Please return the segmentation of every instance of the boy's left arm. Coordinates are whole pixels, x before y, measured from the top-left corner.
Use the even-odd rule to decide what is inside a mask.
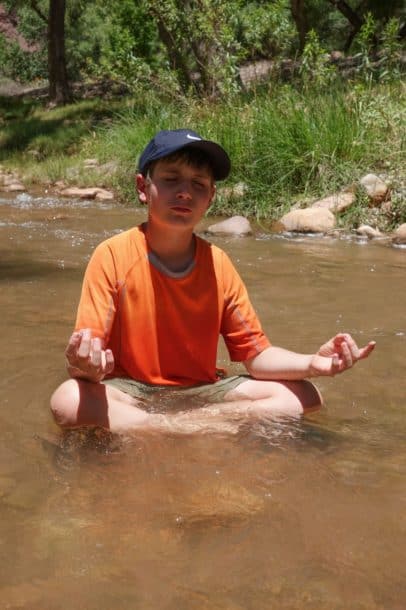
[[[339,333],[322,345],[315,354],[302,354],[274,346],[269,347],[244,363],[248,372],[253,378],[265,380],[299,380],[312,377],[323,376],[333,376],[350,368],[357,362],[368,357],[375,347],[376,342],[372,341],[360,349],[349,333]]]

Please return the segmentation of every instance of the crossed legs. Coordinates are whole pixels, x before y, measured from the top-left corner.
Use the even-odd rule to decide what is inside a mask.
[[[51,410],[57,424],[64,428],[85,427],[101,427],[117,433],[126,433],[142,429],[170,431],[180,433],[210,430],[235,418],[253,418],[280,416],[298,417],[321,407],[322,403],[321,395],[315,386],[307,380],[285,382],[248,379],[225,395],[224,402],[212,404],[183,413],[167,414],[148,413],[141,408],[142,403],[129,395],[111,386],[100,383],[93,383],[81,380],[69,379],[56,389],[51,398]]]

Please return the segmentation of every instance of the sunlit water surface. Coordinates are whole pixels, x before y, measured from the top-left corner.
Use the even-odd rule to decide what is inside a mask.
[[[378,347],[372,357],[343,376],[318,382],[328,406],[304,421],[260,422],[242,427],[238,434],[140,435],[129,440],[77,433],[62,436],[47,411],[50,393],[65,378],[63,350],[72,328],[84,268],[96,243],[144,219],[144,211],[108,205],[21,196],[0,199],[0,262],[2,358],[0,428],[0,593],[1,608],[39,610],[82,608],[86,610],[220,610],[321,609],[403,610],[406,606],[405,549],[406,517],[405,473],[406,251],[382,244],[316,237],[285,239],[256,228],[255,236],[244,238],[210,238],[229,253],[243,276],[266,331],[274,343],[300,351],[312,351],[337,331],[349,330],[360,343],[376,338]],[[221,364],[228,363],[223,345],[218,353]]]

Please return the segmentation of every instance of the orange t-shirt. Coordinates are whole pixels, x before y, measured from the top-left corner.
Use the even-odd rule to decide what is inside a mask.
[[[102,338],[104,347],[112,350],[115,360],[115,368],[111,376],[127,377],[148,383],[183,386],[217,381],[216,359],[219,335],[223,336],[232,361],[243,361],[256,355],[270,345],[262,330],[243,283],[227,255],[219,248],[196,236],[196,251],[194,265],[185,274],[165,273],[159,266],[148,248],[143,230],[141,226],[126,231],[103,242],[94,251],[85,274],[76,322],[76,329],[90,328],[94,336]]]

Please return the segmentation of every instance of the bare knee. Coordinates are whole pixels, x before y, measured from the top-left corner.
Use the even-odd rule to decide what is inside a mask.
[[[266,399],[258,401],[265,411],[272,413],[294,417],[298,417],[317,410],[321,408],[322,404],[322,397],[316,386],[309,381],[305,380],[299,381],[278,382],[276,389],[273,388],[273,394]]]
[[[300,380],[298,381],[286,381],[277,383],[276,389],[273,389],[273,393],[270,399],[270,405],[277,409],[279,408],[280,412],[287,415],[298,416],[320,409],[322,405],[322,398],[320,392],[314,384],[307,380]]]
[[[78,383],[73,379],[69,379],[60,385],[55,391],[51,397],[50,402],[50,408],[56,423],[63,427],[67,427],[75,425],[77,420],[77,415],[79,407],[80,397]]]
[[[321,408],[323,404],[322,395],[316,386],[308,380],[288,382],[282,384],[287,392],[285,398],[288,403],[294,408],[297,408],[299,414],[305,414]]]

